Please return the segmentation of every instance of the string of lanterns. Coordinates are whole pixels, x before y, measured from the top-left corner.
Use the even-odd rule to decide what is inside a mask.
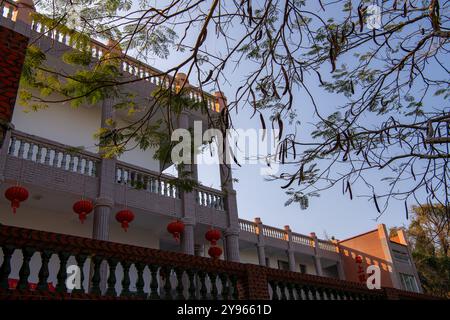
[[[21,203],[27,200],[29,196],[28,190],[25,187],[18,185],[9,187],[5,192],[5,196],[11,203],[11,207],[14,214],[15,214]],[[216,243],[221,239],[221,234],[220,230],[211,227],[205,234],[205,239],[211,243],[211,245],[208,251],[209,256],[214,259],[219,259],[223,251]],[[87,217],[94,209],[94,205],[91,200],[82,199],[75,202],[72,209],[78,216],[81,223],[83,224]],[[134,220],[135,216],[131,210],[127,209],[124,209],[117,212],[115,218],[121,225],[125,232],[128,230],[130,223]],[[185,226],[183,222],[177,219],[167,224],[167,231],[172,234],[176,242],[179,243],[181,235],[184,231]]]
[[[27,200],[29,196],[28,190],[24,187],[17,184],[16,186],[12,186],[8,188],[5,192],[5,198],[11,202],[11,207],[14,215],[17,211],[21,203]],[[80,222],[83,224],[89,214],[93,211],[94,207],[92,201],[83,198],[74,203],[72,208],[74,212],[78,215]],[[128,230],[129,225],[134,219],[134,214],[131,210],[125,209],[126,210],[121,210],[116,213],[116,219],[121,225],[125,232]]]

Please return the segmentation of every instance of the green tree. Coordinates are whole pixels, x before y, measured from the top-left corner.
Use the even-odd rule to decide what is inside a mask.
[[[446,297],[450,297],[450,254],[449,250],[450,236],[450,226],[448,213],[442,205],[424,205],[422,206],[415,206],[412,208],[413,216],[407,231],[408,240],[412,247],[412,254],[425,292],[430,294],[442,296]]]

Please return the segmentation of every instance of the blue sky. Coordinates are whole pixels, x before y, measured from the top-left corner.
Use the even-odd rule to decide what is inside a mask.
[[[407,225],[409,222],[406,217],[403,201],[391,200],[388,208],[381,217],[376,210],[374,204],[367,199],[358,196],[358,184],[354,188],[354,199],[350,200],[348,194],[343,195],[340,186],[320,193],[320,197],[310,199],[310,205],[308,209],[302,211],[297,203],[286,207],[283,203],[289,198],[281,187],[281,182],[267,182],[260,174],[261,165],[243,165],[240,167],[234,166],[233,177],[240,181],[234,184],[237,194],[239,217],[251,220],[259,216],[265,224],[281,228],[285,225],[290,225],[291,229],[299,233],[308,234],[315,231],[319,237],[334,236],[339,239],[344,239],[376,228],[378,223],[385,223],[387,227]],[[243,78],[251,69],[252,64],[241,60],[237,69],[232,63],[225,71],[228,82],[222,83],[221,89],[229,99],[233,97],[236,89],[240,86]],[[308,134],[313,128],[311,124],[316,120],[313,115],[312,104],[301,89],[295,93],[295,107],[302,125],[300,134]],[[334,112],[341,102],[345,101],[343,96],[326,93],[318,87],[318,81],[316,77],[311,77],[308,84],[321,109],[325,113]],[[248,106],[232,114],[235,128],[240,128],[244,129],[261,127],[258,116],[250,120],[252,109]],[[199,169],[199,178],[202,183],[208,186],[219,187],[219,177],[217,165],[210,166],[202,165]],[[187,53],[172,52],[167,60],[153,59],[154,63],[160,69],[169,68],[180,61]],[[224,49],[223,43],[217,42],[214,36],[214,30],[210,30],[208,37],[204,44],[207,49],[218,54]],[[374,171],[365,176],[369,181],[380,187],[377,181],[382,178],[382,172]],[[243,31],[238,24],[227,30],[227,34],[238,34]],[[194,41],[197,34],[193,32],[187,35],[187,41]],[[379,123],[379,119],[369,117],[365,120],[369,123]],[[195,75],[189,80],[195,85]],[[351,62],[341,59],[339,63]],[[321,15],[325,14],[316,10]]]
[[[234,166],[233,176],[240,181],[234,185],[237,193],[239,216],[252,221],[254,217],[260,217],[265,224],[281,228],[285,225],[290,225],[291,229],[297,232],[307,234],[314,231],[319,237],[332,236],[342,239],[374,229],[380,223],[385,223],[388,228],[392,226],[401,226],[407,224],[403,201],[392,200],[387,210],[380,217],[373,204],[366,198],[358,197],[358,185],[354,190],[355,197],[351,201],[348,195],[342,195],[340,186],[320,193],[320,197],[310,199],[310,205],[308,209],[302,211],[297,203],[287,207],[283,205],[288,198],[279,182],[267,182],[260,174],[261,165],[249,165],[243,164],[240,168]],[[240,61],[239,67],[235,69],[233,63],[224,71],[228,81],[223,83],[221,89],[229,99],[234,96],[235,90],[239,87],[244,76],[251,70],[252,64],[245,61]],[[295,94],[295,109],[302,124],[300,135],[307,135],[312,129],[312,123],[316,120],[313,115],[312,104],[305,95],[304,91],[298,90]],[[339,104],[344,101],[344,97],[334,94],[328,94],[318,87],[318,79],[312,76],[308,81],[308,85],[321,109],[325,113],[334,112]],[[252,109],[248,106],[232,114],[235,128],[260,128],[259,117],[250,119]],[[219,177],[217,165],[210,166],[202,165],[199,169],[199,177],[201,182],[208,186],[219,187]],[[180,53],[173,50],[167,60],[152,57],[146,62],[162,70],[169,69],[180,62],[187,53]],[[217,42],[212,28],[204,45],[209,50],[218,54],[225,48],[223,42]],[[383,173],[374,171],[365,177],[372,182],[378,181]],[[243,31],[240,25],[235,25],[225,32],[231,35],[238,34]],[[186,36],[186,41],[191,43],[195,41],[196,32],[192,32]],[[380,122],[369,116],[365,121],[376,123]],[[195,85],[195,76],[191,76],[190,82]],[[161,6],[161,1],[155,1],[154,5]],[[313,9],[324,18],[324,13]],[[340,59],[339,63],[346,62]]]

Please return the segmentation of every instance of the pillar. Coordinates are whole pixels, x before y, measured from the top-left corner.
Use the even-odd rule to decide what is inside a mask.
[[[194,250],[195,256],[203,257],[204,255],[205,250],[205,246],[202,244],[195,244],[194,246]]]
[[[194,223],[192,219],[185,217],[187,218],[183,218],[183,222],[185,226],[184,231],[181,238],[181,242],[183,250],[185,254],[195,255],[194,230],[195,223]]]
[[[240,261],[239,250],[239,230],[229,228],[227,229],[226,229],[224,233],[226,244],[226,259],[229,261],[235,262],[239,262]]]
[[[331,240],[331,242],[335,244],[337,249],[337,251],[339,254],[339,260],[336,264],[339,278],[340,280],[344,280],[346,279],[345,275],[344,264],[343,258],[342,251],[339,244],[339,240],[335,239]]]
[[[226,238],[227,244],[227,253],[229,260],[238,262],[240,261],[239,254],[239,220],[237,206],[236,192],[233,187],[233,180],[231,166],[230,156],[227,151],[224,155],[224,150],[228,150],[227,141],[227,137],[224,137],[224,143],[225,147],[221,150],[218,150],[219,162],[219,167],[222,190],[225,196],[224,204],[227,215],[228,230]],[[221,110],[227,106],[226,98],[222,92],[215,92],[216,100],[216,109],[218,105]]]
[[[94,217],[94,225],[92,238],[100,240],[109,240],[109,236],[110,222],[112,211],[114,204],[114,190],[116,174],[116,159],[112,159],[102,158],[99,172],[99,187],[98,196],[95,202]],[[109,99],[102,101],[101,126],[103,128],[108,128],[107,121],[109,119],[114,119],[113,101]]]
[[[191,191],[192,192],[181,191],[183,223],[184,221],[185,227],[182,237],[182,244],[183,252],[187,254],[194,255],[195,253],[195,231],[196,219],[195,215],[196,203],[195,190]],[[192,179],[197,180],[197,173],[196,164],[192,161],[194,156],[192,152],[191,153],[190,158],[192,163],[183,164],[183,170],[189,173],[189,178]],[[190,120],[189,115],[186,111],[182,111],[178,119],[178,128],[189,129],[190,127]]]
[[[98,240],[109,241],[111,217],[113,213],[114,203],[114,191],[116,175],[116,159],[112,159],[102,158],[98,172],[99,178],[99,183],[98,196],[95,202],[93,217],[93,225],[92,238]],[[114,119],[113,100],[107,99],[102,102],[101,125],[102,128],[108,128],[107,119]],[[101,292],[104,293],[107,287],[108,267],[107,262],[103,261],[100,270],[100,274],[101,278],[100,285]],[[91,273],[93,267],[91,264]]]
[[[323,276],[323,271],[321,261],[321,250],[319,247],[318,239],[315,233],[313,231],[311,234],[310,232],[310,236],[313,240],[314,246],[314,253],[315,251],[314,258],[314,262],[317,276]]]
[[[260,218],[256,217],[254,220],[258,236],[257,249],[259,264],[259,265],[263,266],[267,266],[266,260],[265,249],[265,244],[264,235],[262,231],[263,229],[263,224]]]
[[[292,240],[292,230],[291,230],[289,225],[285,225],[284,227],[285,233],[285,239],[288,243],[288,248],[287,252],[289,268],[290,271],[295,272],[296,270],[296,266],[295,255]]]

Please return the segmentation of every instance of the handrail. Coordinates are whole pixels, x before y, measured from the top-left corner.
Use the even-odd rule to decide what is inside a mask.
[[[199,185],[194,188],[196,195],[196,201],[198,205],[217,209],[218,210],[225,210],[224,204],[225,196],[223,191],[211,188],[204,186]]]
[[[256,227],[254,223],[250,221],[242,219],[239,219],[239,224],[241,232],[242,231],[249,232],[254,234],[258,234],[257,233]]]
[[[121,59],[121,69],[126,72],[132,75],[150,82],[157,85],[162,85],[167,88],[170,81],[172,81],[173,77],[168,75],[163,78],[157,75],[164,74],[164,72],[132,57],[128,55],[122,54]],[[44,25],[39,22],[40,17],[46,17],[44,14],[35,13],[30,28],[36,32],[44,34],[54,40],[58,42],[76,49],[78,45],[72,41],[70,35],[62,33],[57,27],[49,33]],[[204,91],[199,88],[187,83],[187,87],[192,90],[189,94],[189,98],[197,102],[206,101],[208,109],[217,112],[219,111],[216,106],[216,97],[211,94]],[[94,58],[99,59],[106,54],[111,52],[114,49],[94,39],[90,38],[91,52]]]
[[[320,249],[333,252],[337,252],[337,246],[333,243],[328,241],[322,240],[318,240],[318,244]]]
[[[11,156],[49,166],[76,173],[94,177],[97,175],[98,167],[100,160],[98,155],[66,145],[46,139],[15,130],[11,132],[11,138],[9,142],[8,153]]]
[[[144,190],[161,195],[173,198],[180,198],[180,189],[171,181],[177,178],[163,174],[159,174],[153,171],[121,162],[116,162],[116,182],[120,184],[129,185],[135,189]]]
[[[388,288],[377,290],[370,290],[361,283],[303,274],[255,265],[232,262],[111,242],[62,234],[9,226],[0,225],[0,246],[3,257],[0,269],[0,299],[25,299],[30,297],[52,299],[224,299],[245,299],[346,300],[399,299],[438,299],[440,298]],[[80,276],[79,286],[71,290],[66,287],[68,261],[74,261]],[[38,276],[37,289],[31,289],[28,285],[29,278]],[[17,287],[11,288],[9,282],[11,274],[18,274]],[[49,290],[49,280],[56,281],[55,292]],[[150,284],[144,282],[144,274],[148,269],[150,276]],[[24,257],[20,261],[13,259],[17,250]],[[32,258],[40,260],[33,267],[30,262]],[[116,276],[116,272],[120,273],[120,283]],[[107,283],[106,288],[101,288],[101,283]],[[91,270],[85,275],[85,269]],[[55,254],[59,259],[52,259]],[[88,281],[87,274],[92,274]],[[132,292],[131,287],[137,288]]]

